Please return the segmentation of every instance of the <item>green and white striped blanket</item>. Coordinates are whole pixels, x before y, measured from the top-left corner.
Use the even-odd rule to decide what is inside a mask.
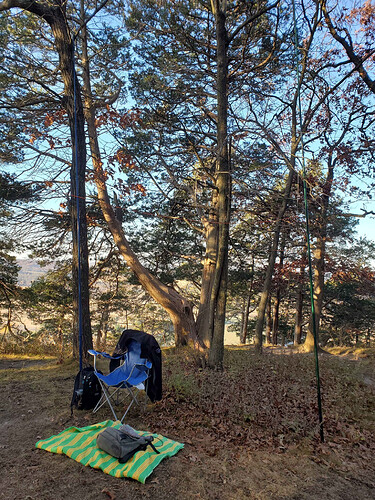
[[[37,442],[36,447],[53,453],[64,454],[78,462],[84,465],[103,470],[106,473],[116,477],[127,477],[135,479],[144,484],[147,477],[151,474],[154,469],[164,458],[173,456],[184,447],[184,445],[157,434],[152,434],[154,438],[153,444],[161,454],[156,454],[149,446],[146,451],[139,451],[126,463],[120,464],[118,460],[97,447],[96,442],[96,438],[99,433],[107,427],[112,427],[117,428],[121,426],[121,422],[114,422],[109,420],[96,424],[81,428],[71,427],[63,431],[59,434]],[[137,431],[141,435],[150,433]]]

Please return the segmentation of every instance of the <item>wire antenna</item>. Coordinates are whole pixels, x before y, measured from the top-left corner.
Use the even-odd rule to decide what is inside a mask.
[[[301,136],[302,174],[304,205],[306,228],[307,247],[309,274],[310,296],[311,306],[312,322],[314,341],[315,367],[317,384],[317,397],[318,403],[319,425],[320,436],[321,442],[324,442],[323,420],[319,369],[318,348],[317,329],[315,313],[314,296],[311,253],[310,241],[309,218],[309,213],[307,195],[306,170],[305,157],[304,140],[302,126],[303,128],[301,98],[301,88],[298,51],[299,41],[297,23],[296,17],[295,0],[293,0],[293,13],[294,35],[295,40],[294,43],[296,64],[298,108],[300,131]]]

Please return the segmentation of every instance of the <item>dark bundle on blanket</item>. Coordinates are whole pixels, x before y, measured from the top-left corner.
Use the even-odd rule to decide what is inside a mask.
[[[97,436],[96,442],[98,447],[119,460],[120,463],[125,463],[133,457],[133,455],[139,451],[145,451],[150,445],[155,453],[159,454],[159,451],[155,447],[152,442],[154,438],[152,435],[144,436],[145,435],[140,436],[133,428],[128,425],[122,425],[118,430],[112,427],[108,427]]]

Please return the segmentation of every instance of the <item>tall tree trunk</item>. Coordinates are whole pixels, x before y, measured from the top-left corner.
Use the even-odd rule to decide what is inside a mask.
[[[282,240],[280,246],[279,269],[279,282],[276,288],[275,298],[273,311],[272,334],[272,344],[277,345],[277,341],[279,326],[279,313],[281,298],[281,278],[283,267],[285,250],[286,238],[286,229],[284,228],[282,232]]]
[[[258,314],[255,329],[255,338],[254,342],[256,351],[261,353],[262,347],[262,340],[265,312],[269,295],[276,258],[280,235],[284,215],[288,206],[288,203],[294,178],[294,172],[293,168],[290,168],[282,201],[278,214],[275,225],[268,265],[267,268],[262,292],[258,308]]]
[[[86,213],[85,177],[86,167],[86,151],[83,110],[80,95],[80,87],[76,76],[76,93],[75,108],[71,109],[71,99],[67,105],[73,148],[73,167],[71,171],[71,201],[70,205],[73,243],[72,278],[73,302],[73,355],[76,359],[80,354],[80,336],[82,336],[81,352],[83,359],[87,361],[87,350],[92,348],[92,337],[89,300],[89,274]]]
[[[315,323],[317,343],[319,340],[319,332],[320,320],[322,312],[323,297],[324,291],[324,279],[325,257],[325,242],[326,238],[321,234],[319,234],[316,241],[314,252],[314,277],[313,288]],[[309,323],[305,341],[303,347],[304,351],[309,352],[313,351],[314,347],[314,335],[313,320],[311,316]]]
[[[73,357],[78,357],[80,353],[80,334],[82,337],[81,353],[83,360],[87,360],[87,350],[92,348],[92,337],[89,300],[89,274],[87,232],[85,184],[86,162],[86,147],[83,109],[80,86],[74,70],[74,47],[70,35],[67,31],[65,18],[61,14],[51,26],[54,36],[60,62],[60,68],[64,83],[66,99],[66,108],[68,113],[73,151],[71,174],[71,203],[70,208],[71,212],[73,247],[72,278],[73,302]]]
[[[60,346],[59,353],[59,362],[62,363],[64,359],[64,338],[62,326],[63,321],[64,317],[64,315],[63,313],[60,317],[58,325],[58,332],[59,348]]]
[[[241,326],[240,341],[241,344],[246,344],[246,342],[248,331],[248,324],[250,307],[252,295],[252,290],[249,290],[248,293],[245,303],[245,306],[243,312],[243,317]]]
[[[265,334],[266,344],[271,344],[271,340],[272,322],[272,316],[271,312],[272,308],[271,301],[272,298],[270,293],[268,297],[265,314],[266,318],[266,329]]]
[[[210,211],[209,220],[205,222],[205,233],[206,249],[202,273],[202,280],[199,309],[196,322],[198,335],[201,340],[202,340],[208,348],[212,340],[209,332],[210,312],[212,289],[215,276],[215,270],[217,258],[218,236],[218,225],[216,207],[216,191],[213,192],[212,207]]]
[[[4,292],[7,300],[8,305],[7,306],[7,318],[6,325],[4,328],[4,334],[7,333],[12,333],[12,304],[9,296],[5,289],[4,288]]]
[[[304,245],[301,258],[301,264],[300,271],[298,277],[298,283],[296,297],[296,305],[295,309],[296,311],[295,316],[294,339],[294,346],[301,344],[302,332],[303,311],[304,287],[304,281],[306,262],[307,253],[307,249],[306,245]]]
[[[297,124],[299,112],[298,109],[299,93],[297,89],[291,103],[291,145],[290,158],[286,160],[289,168],[289,172],[283,199],[279,211],[276,221],[272,245],[271,253],[266,273],[265,280],[259,304],[257,321],[255,329],[255,348],[260,353],[262,349],[262,336],[265,310],[269,291],[270,289],[280,234],[281,227],[283,218],[288,205],[289,198],[295,175],[296,167],[296,154],[305,129],[310,121],[306,116],[304,125],[302,123],[302,129],[297,135]],[[308,54],[313,38],[311,35],[306,41],[300,66],[299,79],[298,88],[305,77],[307,71],[308,61]],[[318,17],[319,9],[317,9],[315,14],[313,27],[314,31],[318,25]],[[282,152],[277,144],[275,148]]]
[[[272,317],[272,337],[271,341],[273,345],[277,345],[278,341],[279,323],[279,313],[281,298],[281,290],[279,285],[276,290],[274,302],[273,314]]]
[[[251,300],[253,293],[254,270],[254,258],[252,255],[251,277],[250,285],[249,287],[245,310],[244,312],[244,316],[242,324],[242,328],[240,338],[240,342],[243,344],[247,343],[246,342],[247,335],[248,331],[248,324],[250,308]]]
[[[3,338],[4,339],[7,333],[12,333],[11,321],[12,319],[12,303],[6,286],[4,286],[3,288],[2,286],[2,291],[5,297],[6,303],[7,301],[7,318],[5,326],[3,328],[4,333]]]
[[[84,79],[84,87],[86,118],[91,153],[95,176],[95,182],[98,194],[98,200],[105,220],[117,246],[122,256],[135,274],[143,288],[168,312],[174,327],[176,345],[185,345],[190,337],[196,344],[202,346],[198,338],[194,316],[191,303],[174,289],[165,285],[148,271],[141,263],[131,248],[123,230],[121,222],[116,217],[115,212],[111,204],[106,184],[106,175],[103,170],[95,121],[95,109],[93,104],[90,77],[89,60],[87,54],[87,36],[85,26],[82,30],[83,42],[82,59]]]
[[[332,152],[328,158],[328,169],[326,179],[322,189],[322,195],[320,198],[320,212],[317,217],[316,240],[314,252],[314,273],[313,294],[315,322],[315,336],[314,334],[314,324],[312,316],[310,320],[306,337],[303,347],[304,351],[310,352],[314,349],[315,337],[318,344],[319,338],[319,330],[322,311],[324,292],[325,257],[326,251],[327,225],[327,215],[332,187],[335,161],[332,158]]]
[[[96,348],[100,350],[104,350],[104,339],[108,330],[108,325],[110,313],[109,310],[109,305],[107,302],[106,305],[105,303],[101,312],[101,316],[98,330],[97,335],[97,344]]]
[[[229,234],[231,184],[230,171],[230,164],[228,152],[228,137],[227,122],[228,100],[228,62],[227,58],[228,38],[226,27],[226,2],[219,0],[212,0],[213,10],[215,15],[217,46],[217,73],[216,77],[217,91],[217,178],[216,185],[218,192],[217,204],[218,208],[218,248],[214,281],[212,288],[209,333],[212,338],[208,359],[208,363],[211,368],[221,368],[223,360],[226,304],[228,279],[228,256]]]

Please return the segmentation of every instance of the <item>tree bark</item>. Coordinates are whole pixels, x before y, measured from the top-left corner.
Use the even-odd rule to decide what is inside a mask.
[[[272,308],[271,303],[271,294],[269,294],[268,297],[265,314],[266,318],[266,330],[265,332],[266,344],[271,344],[272,321],[272,316],[271,312]]]
[[[294,172],[293,168],[290,168],[284,193],[283,198],[276,221],[269,259],[262,292],[258,308],[258,315],[255,330],[255,338],[254,342],[256,350],[259,354],[262,350],[262,342],[263,328],[266,308],[271,285],[279,241],[283,218],[287,208],[293,182],[294,178]]]
[[[313,295],[315,323],[315,336],[314,333],[314,324],[312,316],[310,320],[306,337],[303,347],[304,351],[311,352],[314,348],[316,336],[317,345],[319,341],[319,330],[323,304],[324,290],[325,257],[326,253],[327,223],[327,215],[332,187],[334,172],[334,163],[331,152],[328,158],[328,169],[326,179],[322,189],[322,195],[319,200],[320,202],[320,212],[317,216],[316,240],[314,252],[314,272]]]
[[[248,331],[248,323],[250,307],[251,300],[252,294],[252,290],[250,290],[249,289],[247,298],[245,302],[243,313],[242,324],[241,323],[240,343],[242,344],[246,344],[247,335]]]
[[[281,298],[281,291],[280,286],[278,286],[275,295],[273,311],[272,320],[272,336],[271,341],[273,345],[277,345],[278,341],[279,321],[279,313]]]
[[[253,295],[253,291],[254,271],[254,257],[252,257],[251,278],[246,304],[242,326],[240,338],[240,342],[245,345],[247,336],[248,330],[248,325],[249,315],[250,309],[251,299]]]
[[[208,363],[211,368],[221,369],[223,360],[226,304],[228,279],[228,255],[231,188],[230,167],[228,148],[227,114],[228,110],[228,62],[227,58],[228,42],[228,36],[226,28],[226,3],[219,0],[213,0],[216,27],[217,49],[217,73],[216,77],[217,89],[217,178],[216,185],[218,192],[217,204],[218,208],[218,248],[214,281],[212,289],[211,298],[209,333],[212,339],[209,352]]]
[[[303,304],[304,292],[303,294],[304,286],[304,280],[306,263],[307,249],[306,245],[304,245],[301,258],[301,264],[300,271],[298,277],[298,283],[296,297],[296,310],[295,317],[294,340],[294,346],[301,345],[302,332],[303,310]]]
[[[271,283],[282,222],[283,217],[286,211],[296,168],[296,153],[304,132],[310,123],[314,113],[306,113],[304,121],[301,129],[297,135],[297,116],[299,115],[298,106],[298,93],[297,89],[291,101],[291,147],[290,158],[286,158],[277,142],[273,139],[273,134],[264,129],[270,139],[276,150],[280,152],[285,159],[289,169],[289,174],[283,200],[280,207],[276,222],[271,252],[267,269],[264,285],[259,304],[257,321],[255,329],[255,345],[256,351],[261,352],[262,348],[262,336],[265,310],[269,291]],[[319,19],[319,9],[316,8],[310,28],[310,35],[306,38],[300,68],[298,85],[300,86],[307,74],[308,64],[308,56],[309,50],[313,41],[313,35],[320,24]]]
[[[105,346],[104,341],[107,335],[109,318],[110,314],[109,309],[109,305],[107,302],[103,307],[101,311],[101,316],[98,330],[97,335],[97,344],[96,349],[101,350],[105,350]]]
[[[215,276],[215,270],[217,258],[218,236],[218,225],[216,207],[216,190],[213,195],[212,207],[210,211],[209,219],[206,223],[205,228],[205,233],[206,249],[202,273],[202,280],[199,309],[196,322],[198,335],[200,339],[204,342],[207,347],[210,347],[212,339],[209,332],[210,312],[212,289]]]
[[[281,298],[281,275],[283,267],[285,249],[286,239],[286,232],[285,227],[282,233],[282,240],[280,246],[279,269],[279,282],[276,289],[274,304],[273,312],[272,333],[272,344],[277,345],[278,338],[279,322],[279,313]]]
[[[58,332],[59,348],[60,346],[59,353],[59,363],[62,363],[64,360],[64,337],[63,333],[62,324],[64,318],[64,314],[62,314],[59,321],[58,326]]]
[[[89,302],[89,274],[87,232],[85,184],[86,162],[86,148],[83,107],[79,82],[74,70],[74,47],[70,35],[67,30],[66,20],[59,9],[60,15],[55,17],[55,21],[50,25],[53,32],[60,63],[60,69],[64,82],[66,102],[65,106],[68,113],[73,151],[73,156],[71,172],[71,211],[73,246],[72,280],[73,298],[73,356],[78,357],[81,353],[83,360],[87,360],[87,350],[92,348],[92,335]],[[80,353],[80,335],[82,335],[82,344]]]
[[[316,241],[314,252],[314,277],[313,290],[314,310],[315,320],[316,336],[317,344],[319,341],[319,332],[320,320],[322,312],[323,297],[324,291],[324,279],[325,257],[325,242],[326,238],[323,234],[319,234]],[[315,340],[312,315],[309,323],[305,341],[303,345],[304,352],[313,352]]]

